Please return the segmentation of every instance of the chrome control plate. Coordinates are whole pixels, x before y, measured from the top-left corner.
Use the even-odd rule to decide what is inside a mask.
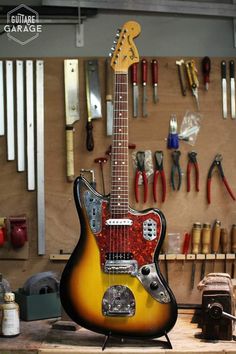
[[[145,289],[152,295],[152,297],[161,303],[169,303],[171,300],[169,294],[166,290],[166,289],[157,273],[155,264],[153,262],[152,264],[148,264],[141,267],[139,270],[137,277],[140,281]]]
[[[84,192],[84,201],[85,207],[88,217],[91,230],[95,233],[97,233],[101,232],[102,226],[102,199],[96,197],[93,193],[88,190]]]

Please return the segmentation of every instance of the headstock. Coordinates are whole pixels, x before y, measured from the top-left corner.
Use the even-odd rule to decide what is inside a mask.
[[[111,48],[113,52],[111,55],[111,66],[115,72],[127,72],[129,67],[133,64],[139,61],[139,55],[136,47],[133,41],[134,38],[138,36],[141,30],[140,25],[136,22],[130,21],[125,23],[122,29],[118,31],[116,36],[117,40],[113,42],[117,45],[115,47]]]

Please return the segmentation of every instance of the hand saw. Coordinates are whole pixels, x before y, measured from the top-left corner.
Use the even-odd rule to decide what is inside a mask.
[[[64,73],[65,95],[65,101],[66,123],[66,146],[67,168],[67,180],[71,183],[74,179],[74,144],[73,139],[74,127],[74,123],[80,118],[79,113],[79,65],[77,59],[65,59],[64,62]]]
[[[98,64],[98,60],[87,60],[85,62],[86,84],[87,109],[88,113],[88,120],[86,128],[87,130],[87,137],[86,144],[88,152],[94,150],[94,141],[92,132],[93,128],[92,123],[92,119],[102,118],[101,109],[101,94],[99,81]]]

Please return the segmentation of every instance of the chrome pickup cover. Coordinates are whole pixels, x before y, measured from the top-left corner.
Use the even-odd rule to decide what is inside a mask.
[[[104,269],[105,273],[120,274],[129,274],[133,276],[136,276],[138,272],[138,266],[137,261],[133,260],[118,260],[120,261],[114,260],[107,260],[105,263]]]
[[[146,240],[150,241],[154,240],[157,236],[157,222],[150,218],[143,222],[143,236]]]
[[[105,221],[106,225],[111,226],[115,225],[116,226],[131,226],[133,223],[133,221],[129,219],[109,219]]]
[[[88,190],[84,192],[84,202],[86,211],[88,215],[89,222],[91,230],[95,233],[97,233],[101,231],[102,227],[102,199],[96,197],[93,193]]]
[[[129,316],[134,316],[135,312],[135,300],[134,296],[132,292],[127,286],[119,285],[116,285],[109,287],[104,294],[102,301],[102,312],[104,316],[120,316],[125,317]]]

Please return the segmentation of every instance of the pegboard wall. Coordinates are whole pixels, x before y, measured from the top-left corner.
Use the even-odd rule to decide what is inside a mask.
[[[167,219],[167,233],[180,233],[181,239],[186,231],[190,232],[194,222],[213,222],[217,219],[221,220],[222,226],[229,230],[236,221],[236,204],[230,197],[217,174],[213,174],[212,187],[212,204],[207,204],[206,191],[207,172],[216,154],[221,153],[223,157],[223,166],[225,175],[235,195],[236,193],[236,163],[235,146],[236,121],[230,118],[222,119],[222,108],[220,66],[222,58],[211,58],[211,70],[209,92],[205,91],[201,71],[201,58],[194,58],[199,72],[199,96],[200,112],[202,116],[200,132],[194,147],[185,142],[180,142],[182,178],[182,184],[179,191],[172,191],[170,183],[171,159],[171,151],[167,149],[166,139],[168,134],[170,114],[176,113],[179,127],[186,112],[196,112],[196,103],[189,88],[185,98],[181,93],[176,63],[177,58],[163,58],[158,58],[159,65],[158,104],[153,104],[152,97],[151,71],[149,66],[147,90],[148,94],[148,117],[132,118],[132,88],[129,84],[129,142],[136,145],[136,150],[149,150],[153,153],[157,150],[164,151],[164,166],[167,182],[166,202],[162,203],[159,180],[157,190],[158,201],[154,203],[152,193],[152,175],[149,179],[147,202],[136,203],[134,196],[134,176],[135,172],[130,151],[130,177],[129,186],[131,207],[140,210],[152,207],[160,208]],[[26,174],[17,172],[15,161],[9,163],[6,159],[6,137],[0,137],[0,152],[1,164],[0,183],[1,191],[0,216],[26,215],[28,222],[28,236],[29,252],[24,260],[0,259],[0,270],[15,289],[21,286],[29,276],[37,272],[51,269],[61,272],[65,262],[53,262],[49,260],[50,254],[70,253],[78,242],[80,226],[74,203],[72,191],[73,185],[67,182],[66,170],[65,121],[64,90],[64,58],[44,58],[45,76],[45,186],[46,208],[46,256],[37,256],[37,227],[36,192],[27,192],[26,187]],[[102,98],[102,118],[93,122],[93,129],[95,149],[89,153],[86,148],[86,125],[87,119],[84,62],[87,58],[79,58],[80,104],[80,119],[75,125],[74,141],[75,147],[75,174],[79,176],[81,168],[94,169],[98,192],[102,191],[101,176],[99,166],[93,162],[96,157],[104,156],[111,142],[111,137],[106,136],[105,75],[105,58],[99,58],[99,70]],[[198,289],[190,290],[191,261],[182,262],[173,260],[169,262],[169,283],[180,303],[200,303],[201,299]],[[191,192],[187,192],[186,172],[188,151],[197,151],[200,171],[200,192],[194,191],[194,172],[191,179]],[[108,161],[104,168],[106,193],[109,193],[110,165]],[[200,278],[200,261],[197,261],[196,284]],[[139,83],[139,110],[141,113],[142,87]],[[223,271],[222,262],[216,261],[216,271]],[[209,261],[206,266],[208,272],[212,271],[212,266]],[[228,112],[230,107],[229,94],[228,95]],[[165,271],[161,260],[161,270]],[[147,58],[149,64],[152,58]],[[226,58],[227,64],[231,58]],[[143,191],[140,186],[140,196]],[[4,253],[9,251],[4,248]]]

